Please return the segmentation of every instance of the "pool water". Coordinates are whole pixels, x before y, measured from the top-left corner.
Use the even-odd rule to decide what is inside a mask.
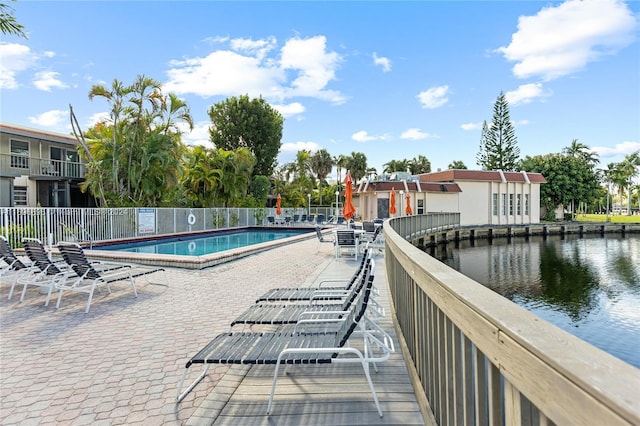
[[[251,229],[238,231],[220,232],[206,235],[190,236],[185,236],[119,244],[97,247],[96,248],[101,250],[120,251],[141,253],[200,256],[253,245],[290,237],[302,235],[314,231],[309,229]]]

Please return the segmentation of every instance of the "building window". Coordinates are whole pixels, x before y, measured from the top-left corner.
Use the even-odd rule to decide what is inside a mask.
[[[512,216],[513,216],[514,212],[514,194],[509,194],[509,215]]]
[[[417,214],[424,214],[424,200],[422,199],[418,199],[417,202]]]
[[[29,146],[28,142],[13,140],[10,141],[11,146],[10,150],[11,154],[11,167],[16,168],[29,169]]]
[[[525,194],[525,198],[524,213],[525,215],[529,215],[529,194]]]
[[[517,215],[520,216],[521,214],[521,194],[517,194],[517,202],[516,207],[517,211]]]
[[[506,194],[502,194],[502,216],[506,216],[507,206],[507,201]]]
[[[492,196],[492,211],[494,216],[497,216],[498,214],[498,195],[497,193],[493,193]]]
[[[27,189],[26,187],[14,186],[13,191],[14,206],[27,206]]]

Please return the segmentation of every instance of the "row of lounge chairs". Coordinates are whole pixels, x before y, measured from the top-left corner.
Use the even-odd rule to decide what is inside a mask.
[[[327,223],[327,221],[324,214],[313,215],[307,216],[306,214],[300,215],[297,214],[292,216],[267,216],[267,223],[270,225],[282,224],[287,225],[321,225]]]
[[[111,294],[110,283],[121,281],[129,281],[135,298],[137,291],[135,285],[135,278],[158,272],[165,272],[163,268],[154,268],[122,263],[108,262],[89,262],[81,246],[77,243],[63,242],[58,243],[57,248],[63,260],[53,261],[40,240],[28,238],[23,239],[23,244],[28,260],[21,260],[14,252],[5,237],[0,236],[0,255],[5,265],[0,271],[0,276],[9,274],[12,283],[8,298],[11,299],[16,285],[23,285],[20,301],[23,301],[28,287],[32,286],[47,289],[47,296],[45,306],[49,305],[51,295],[54,290],[58,292],[56,308],[59,308],[62,296],[65,291],[88,293],[88,298],[85,313],[89,312],[92,299],[95,290],[105,286]],[[167,282],[166,275],[163,283]]]
[[[279,288],[271,290],[258,298],[255,305],[250,307],[231,323],[230,330],[216,336],[187,362],[178,389],[177,402],[182,401],[191,390],[205,377],[210,366],[216,364],[274,365],[275,369],[266,414],[271,412],[279,371],[282,366],[295,365],[317,365],[337,363],[359,363],[362,367],[379,414],[384,416],[369,372],[371,364],[377,370],[376,364],[386,361],[395,350],[391,337],[378,325],[379,318],[384,315],[384,310],[375,300],[376,290],[373,284],[375,275],[375,262],[370,255],[366,254],[351,278],[338,285],[337,281],[324,281],[313,287]],[[182,390],[190,368],[195,364],[202,364],[202,371],[183,392]],[[244,326],[256,326],[257,324],[270,325],[269,331],[245,331]],[[234,326],[243,325],[242,331],[235,331]]]

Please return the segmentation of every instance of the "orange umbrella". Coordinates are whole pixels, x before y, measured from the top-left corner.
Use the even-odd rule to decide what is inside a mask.
[[[281,197],[279,193],[277,197],[276,208],[276,213],[278,216],[282,214],[281,201]]]
[[[405,211],[407,215],[411,215],[412,213],[412,211],[410,203],[410,195],[408,192],[405,197],[406,199],[406,207]]]
[[[343,209],[343,216],[348,220],[354,217],[355,213],[355,208],[352,202],[352,195],[353,190],[352,186],[353,182],[351,175],[348,170],[344,179],[345,187],[345,201]]]
[[[394,188],[392,188],[390,196],[390,204],[389,211],[390,215],[395,215],[396,213],[396,193]]]

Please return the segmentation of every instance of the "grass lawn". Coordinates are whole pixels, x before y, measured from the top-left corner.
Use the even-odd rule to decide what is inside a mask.
[[[611,213],[608,217],[610,223],[640,223],[640,215],[611,215]],[[578,214],[575,219],[580,222],[607,222],[607,215],[603,214]]]

